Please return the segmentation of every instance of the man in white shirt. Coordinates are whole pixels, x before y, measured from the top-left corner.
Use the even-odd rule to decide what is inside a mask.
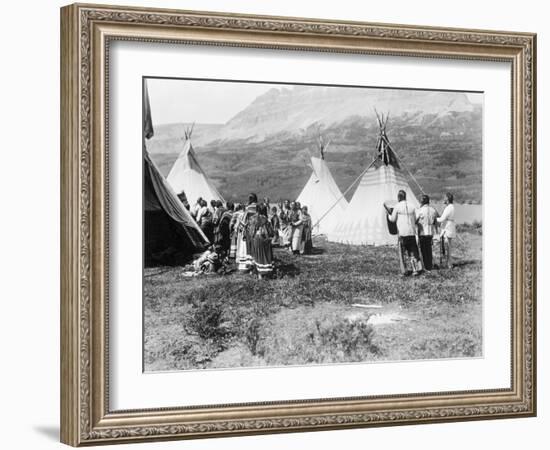
[[[398,202],[388,216],[388,220],[397,223],[399,242],[400,248],[402,253],[406,252],[411,264],[413,277],[419,274],[422,269],[420,261],[419,252],[416,240],[416,225],[415,208],[406,199],[406,193],[403,189],[398,192]],[[402,266],[402,271],[404,275],[404,266]],[[385,205],[387,210],[389,208]]]
[[[421,198],[421,204],[420,208],[416,210],[416,220],[420,250],[424,269],[428,271],[432,270],[433,264],[432,245],[434,232],[436,231],[436,221],[438,214],[436,210],[429,204],[430,200],[428,195],[424,194]]]
[[[441,217],[437,218],[437,222],[444,224],[440,236],[440,263],[442,267],[444,261],[447,268],[452,269],[452,257],[451,253],[452,241],[456,234],[456,225],[454,217],[455,216],[454,197],[452,193],[448,192],[446,195],[445,204],[447,205],[442,213]]]

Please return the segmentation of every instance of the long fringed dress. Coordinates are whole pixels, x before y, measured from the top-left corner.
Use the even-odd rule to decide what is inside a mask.
[[[247,228],[247,237],[251,242],[250,252],[257,273],[262,276],[271,275],[274,268],[273,264],[272,241],[274,234],[274,230],[268,218],[263,215],[256,214],[250,218]]]
[[[252,258],[250,255],[252,244],[251,238],[249,240],[246,231],[248,222],[253,215],[256,214],[256,203],[252,203],[247,206],[245,211],[239,222],[238,227],[237,248],[236,257],[238,265],[238,271],[247,272],[251,270],[253,266]]]
[[[231,219],[230,224],[231,241],[229,258],[235,259],[237,254],[238,232],[239,223],[241,219],[244,214],[244,211],[240,210],[234,212]]]

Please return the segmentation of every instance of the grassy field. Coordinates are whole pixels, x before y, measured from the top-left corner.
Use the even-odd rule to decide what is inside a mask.
[[[314,240],[315,255],[295,256],[276,248],[277,271],[273,279],[259,281],[253,276],[234,272],[190,278],[184,276],[182,267],[158,267],[145,269],[144,278],[144,366],[146,371],[339,363],[346,362],[477,357],[482,355],[482,276],[480,228],[470,227],[462,230],[455,254],[456,267],[452,270],[435,270],[417,277],[400,277],[396,249],[392,247],[356,247],[330,243],[321,238]],[[379,306],[364,308],[357,304]]]

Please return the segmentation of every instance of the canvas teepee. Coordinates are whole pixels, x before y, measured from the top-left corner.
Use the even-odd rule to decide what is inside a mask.
[[[195,253],[204,249],[209,242],[200,228],[183,205],[151,159],[146,149],[145,139],[150,139],[154,135],[147,87],[145,83],[144,92],[145,111],[143,127],[143,186],[144,210],[143,215],[144,237],[144,264],[148,266],[158,263],[176,262],[183,259],[188,259]]]
[[[167,180],[173,189],[177,194],[184,193],[190,205],[194,205],[199,197],[201,197],[208,202],[212,200],[219,200],[224,202],[223,198],[211,181],[206,175],[199,164],[191,142],[192,127],[185,130],[185,142],[182,150],[167,176]]]
[[[396,203],[398,190],[406,191],[407,200],[415,209],[419,204],[404,175],[401,166],[386,134],[387,117],[377,115],[380,131],[377,144],[377,150],[375,162],[364,174],[344,214],[328,236],[329,241],[355,245],[382,245],[395,244],[397,237],[389,233],[386,219],[387,215],[383,203],[391,205]]]
[[[204,249],[208,244],[208,240],[200,228],[183,205],[150,158],[146,150],[144,150],[144,246],[145,264],[150,265],[156,262],[161,262],[164,256],[174,260],[174,258],[185,259],[195,253]]]
[[[313,231],[314,234],[326,234],[332,230],[339,218],[344,212],[347,206],[347,202],[334,180],[324,158],[324,154],[328,146],[328,142],[325,142],[319,135],[318,144],[320,153],[318,157],[316,156],[311,157],[311,162],[312,174],[297,199],[303,206],[307,206],[312,219]]]

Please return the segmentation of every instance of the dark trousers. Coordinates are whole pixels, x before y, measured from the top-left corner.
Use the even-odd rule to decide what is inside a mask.
[[[432,246],[433,236],[419,236],[419,243],[423,261],[423,265],[426,270],[432,270],[433,266]]]
[[[415,236],[402,236],[401,238],[402,246],[408,257],[413,257],[417,260],[420,260],[419,253]]]

